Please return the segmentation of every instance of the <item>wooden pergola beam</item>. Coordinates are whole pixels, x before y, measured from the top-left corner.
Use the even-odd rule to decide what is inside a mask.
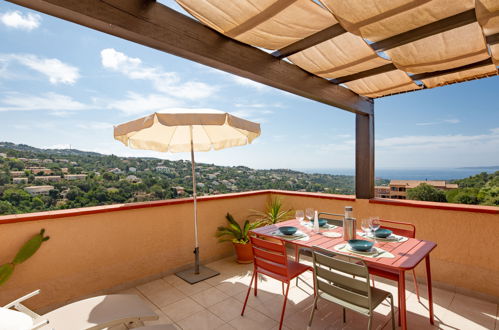
[[[279,59],[282,59],[297,53],[308,48],[312,47],[325,41],[329,40],[347,32],[339,23],[334,25],[307,37],[272,53],[273,56]]]
[[[379,74],[395,70],[398,68],[393,64],[391,63],[385,65],[368,70],[349,75],[336,78],[332,79],[329,80],[332,82],[338,84],[340,84],[360,79]]]
[[[417,28],[394,36],[371,44],[369,45],[376,51],[381,52],[412,42],[437,34],[463,26],[477,21],[474,8],[469,10],[452,16]]]
[[[448,74],[456,73],[458,72],[481,67],[493,64],[493,62],[491,58],[489,58],[484,60],[466,65],[463,66],[450,69],[424,73],[411,75],[410,77],[413,81],[427,79],[436,77]]]
[[[227,37],[180,13],[152,0],[143,1],[139,0],[8,0],[14,3],[125,39],[178,56],[295,94],[358,114],[368,115],[373,113],[373,99],[360,96],[348,89],[306,72],[296,66],[276,58],[258,49],[236,41]]]
[[[487,44],[491,45],[495,45],[495,44],[499,43],[499,33],[494,34],[489,36],[486,36],[486,40]]]

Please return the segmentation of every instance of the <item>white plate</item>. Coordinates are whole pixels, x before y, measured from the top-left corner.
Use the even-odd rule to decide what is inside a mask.
[[[342,234],[337,232],[323,232],[322,235],[328,237],[333,238],[337,238],[342,237]]]

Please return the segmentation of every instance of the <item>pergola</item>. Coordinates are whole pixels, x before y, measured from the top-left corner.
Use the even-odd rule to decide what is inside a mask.
[[[374,197],[374,98],[496,75],[499,62],[499,0],[243,0],[176,0],[194,19],[153,0],[8,0],[15,3],[57,17],[203,64],[354,113],[356,117],[356,198],[368,199]]]

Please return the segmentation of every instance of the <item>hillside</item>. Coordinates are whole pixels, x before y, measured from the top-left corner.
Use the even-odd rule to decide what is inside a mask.
[[[187,161],[173,161],[151,158],[120,157],[70,149],[60,150],[42,149],[0,141],[0,214],[9,214],[110,204],[187,197],[192,194],[191,162]],[[285,169],[257,170],[242,166],[229,167],[200,163],[197,167],[197,186],[199,195],[206,195],[266,189],[276,189],[343,194],[354,194],[354,177],[345,175],[309,174]],[[377,184],[388,183],[380,180]]]

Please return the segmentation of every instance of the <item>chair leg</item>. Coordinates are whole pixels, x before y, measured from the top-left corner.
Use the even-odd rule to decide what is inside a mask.
[[[419,291],[418,287],[418,283],[416,277],[415,269],[413,269],[413,276],[415,288],[416,293],[418,301],[420,301]]]
[[[394,306],[394,302],[393,297],[390,293],[389,297],[390,299],[391,312],[391,316],[392,330],[395,330],[395,323]]]
[[[315,311],[317,308],[318,294],[316,297],[315,295],[314,303],[311,314],[309,320],[307,330],[310,330],[312,323]]]
[[[368,329],[371,330],[372,328],[372,315],[370,315],[368,321]]]
[[[280,322],[279,330],[283,329],[282,328],[283,322],[287,300],[288,293],[289,291],[290,284],[288,281],[286,291],[284,297],[284,302],[281,315]]]
[[[254,292],[254,296],[257,296],[257,290],[258,278],[258,274],[255,270],[255,283]]]
[[[282,294],[284,295],[285,294],[284,287],[284,282],[281,282],[282,286]]]
[[[372,287],[375,287],[375,276],[372,276],[371,279],[372,283]]]
[[[248,299],[251,289],[252,284],[254,279],[255,278],[257,273],[255,271],[251,279],[248,289],[247,293],[243,307],[241,314],[241,316],[243,316]]]
[[[343,323],[346,323],[346,310],[343,306],[342,310],[343,318]]]

